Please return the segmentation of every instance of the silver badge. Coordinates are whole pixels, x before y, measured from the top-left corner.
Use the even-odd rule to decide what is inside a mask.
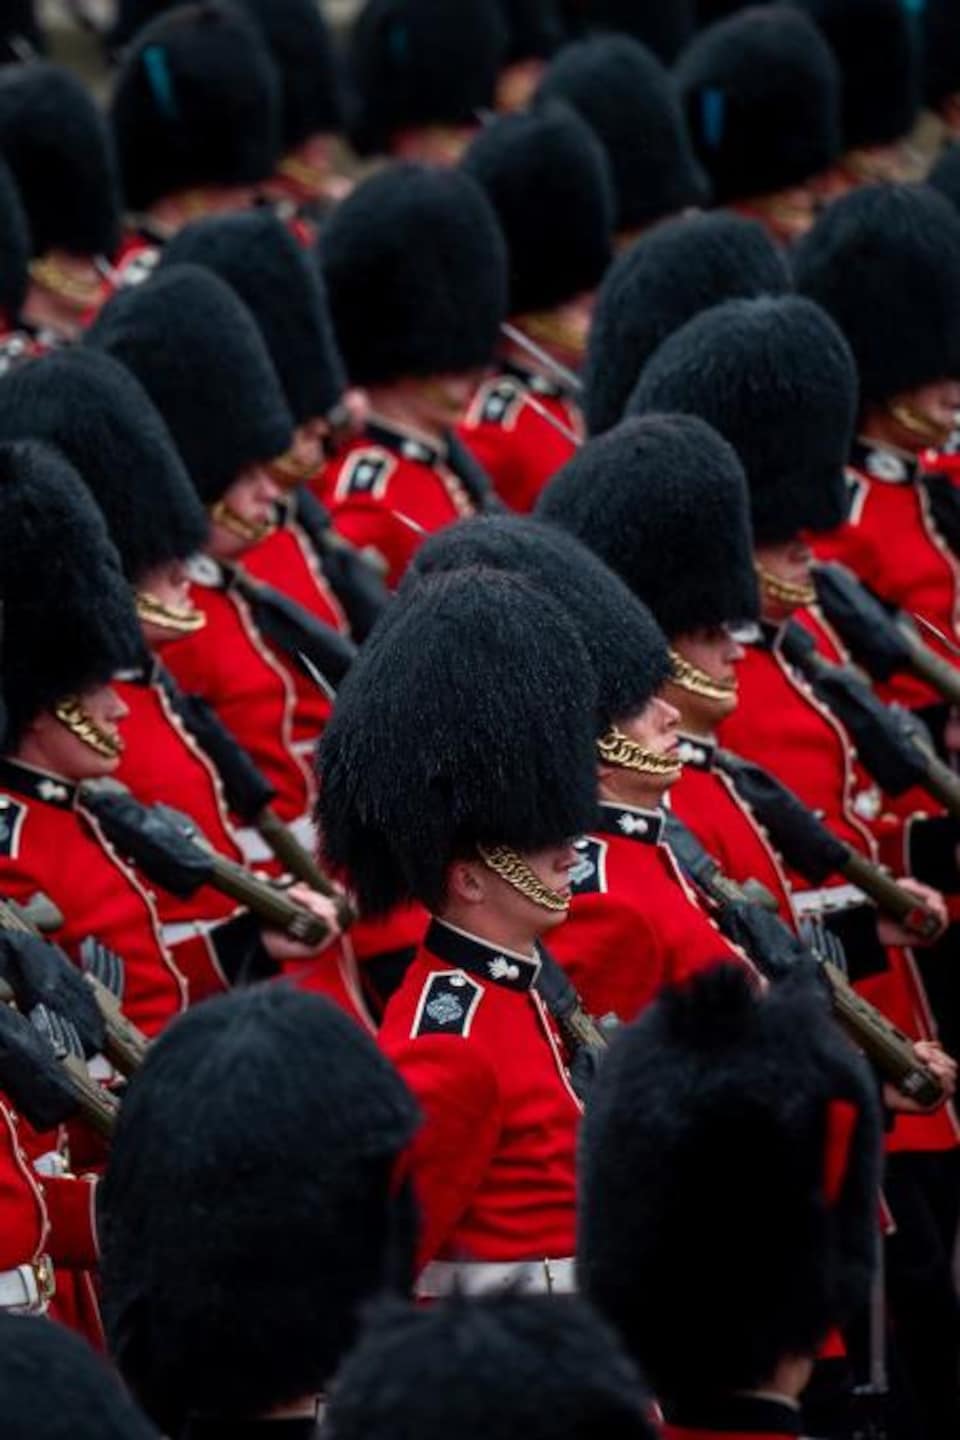
[[[493,980],[515,980],[519,978],[520,972],[519,966],[510,963],[504,956],[500,955],[488,963],[488,972]]]
[[[888,481],[902,481],[908,478],[908,470],[906,464],[899,456],[887,450],[876,449],[870,452],[866,458],[864,467],[868,473],[875,478]]]
[[[426,1007],[426,1014],[439,1025],[451,1024],[462,1019],[464,1012],[463,1007],[457,998],[448,994],[440,994],[428,1003]]]
[[[647,834],[649,830],[649,821],[640,816],[622,812],[617,823],[623,833],[629,836]]]

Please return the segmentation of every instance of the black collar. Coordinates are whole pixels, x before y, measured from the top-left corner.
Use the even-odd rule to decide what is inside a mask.
[[[65,810],[73,809],[78,786],[60,776],[23,765],[9,757],[0,757],[0,787],[19,795]]]
[[[434,918],[429,926],[424,943],[426,949],[433,955],[449,964],[488,981],[516,991],[527,991],[533,988],[541,967],[539,960],[522,957],[511,951],[505,951]]]
[[[720,1398],[687,1399],[673,1406],[665,1407],[668,1423],[677,1427],[721,1433],[758,1434],[784,1436],[799,1436],[802,1432],[802,1418],[800,1410],[773,1397],[746,1395],[734,1395]]]
[[[852,467],[881,482],[891,484],[912,484],[917,479],[920,468],[918,459],[901,450],[859,437],[853,444],[850,460]]]
[[[718,746],[716,741],[679,732],[679,742],[678,757],[683,764],[697,770],[710,771],[714,768],[714,759]]]
[[[661,843],[664,826],[664,816],[660,811],[603,801],[600,805],[598,821],[594,828],[600,833],[627,838],[646,845],[656,846]]]
[[[371,440],[403,458],[435,468],[445,463],[447,459],[446,449],[443,445],[430,442],[385,421],[379,418],[368,420],[365,425],[365,434]]]
[[[519,382],[523,388],[538,396],[554,398],[569,398],[569,389],[556,381],[513,360],[508,360],[501,363],[502,373]]]

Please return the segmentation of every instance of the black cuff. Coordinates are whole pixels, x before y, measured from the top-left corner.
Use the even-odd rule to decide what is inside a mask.
[[[231,987],[249,985],[275,976],[281,971],[263,944],[260,920],[250,912],[243,912],[209,932],[219,966]]]
[[[960,873],[957,866],[956,848],[960,842],[960,824],[951,816],[915,819],[911,821],[907,834],[907,858],[909,874],[943,893],[955,893],[960,891]]]
[[[859,905],[848,909],[823,915],[823,924],[841,943],[845,952],[848,979],[853,983],[887,971],[889,967],[886,952],[877,935],[877,911],[871,906]]]

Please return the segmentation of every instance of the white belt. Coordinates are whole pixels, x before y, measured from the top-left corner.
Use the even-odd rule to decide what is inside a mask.
[[[474,1296],[513,1290],[529,1294],[568,1294],[577,1292],[574,1258],[545,1259],[516,1262],[472,1262],[434,1261],[427,1265],[417,1281],[416,1291],[418,1298],[435,1299],[457,1293]]]
[[[161,926],[161,934],[164,944],[172,948],[186,941],[205,936],[213,929],[213,922],[189,921],[177,923],[166,923]]]
[[[36,1264],[25,1264],[0,1273],[0,1309],[27,1314],[43,1314],[56,1288],[53,1268],[49,1257],[42,1255]]]
[[[792,892],[793,909],[798,917],[817,916],[840,912],[870,904],[868,897],[857,885],[845,884],[839,886]]]
[[[253,865],[268,862],[275,858],[273,852],[259,831],[254,827],[245,827],[236,832],[236,837],[247,863]],[[316,846],[317,834],[313,821],[309,815],[304,815],[288,823],[287,827],[305,850],[312,855]]]

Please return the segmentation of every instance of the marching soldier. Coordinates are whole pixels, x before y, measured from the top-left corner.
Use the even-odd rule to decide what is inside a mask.
[[[648,227],[665,218],[709,203],[709,185],[705,173],[694,157],[686,122],[669,73],[656,57],[627,35],[600,36],[565,47],[550,65],[538,89],[538,98],[563,100],[573,107],[594,129],[606,151],[611,167],[617,199],[616,237],[618,249],[627,246]]]
[[[594,748],[596,689],[587,652],[564,610],[543,592],[514,575],[473,567],[423,579],[410,589],[362,652],[340,696],[319,750],[321,850],[355,890],[361,909],[377,915],[412,897],[429,907],[433,916],[423,944],[386,1009],[379,1040],[420,1104],[426,1118],[410,1161],[421,1212],[418,1294],[435,1297],[459,1289],[471,1294],[512,1285],[525,1290],[564,1292],[573,1285],[576,1138],[581,1111],[556,1027],[537,989],[540,937],[555,933],[570,907],[570,872],[578,857],[570,839],[592,822],[596,794]]]
[[[490,482],[451,432],[493,358],[507,303],[507,258],[494,211],[480,187],[462,172],[399,164],[365,181],[330,215],[318,243],[335,329],[351,383],[368,391],[371,411],[361,433],[330,462],[313,489],[331,511],[336,529],[359,549],[371,549],[384,560],[389,584],[394,587],[424,536],[484,506]]]
[[[588,125],[565,107],[550,106],[533,113],[502,118],[490,124],[469,146],[461,167],[484,187],[498,217],[508,249],[510,327],[521,334],[501,340],[499,373],[480,387],[466,414],[461,433],[510,509],[529,512],[550,475],[570,458],[583,430],[575,395],[558,378],[551,359],[568,368],[580,368],[589,325],[594,293],[610,261],[614,205],[611,172],[604,151]],[[524,335],[547,355],[540,361],[522,343]]]
[[[702,30],[680,57],[675,72],[696,152],[711,181],[714,201],[761,220],[774,238],[786,245],[810,228],[816,212],[815,180],[835,162],[841,147],[839,74],[830,48],[811,21],[791,7],[778,5],[767,8],[756,6]]]

